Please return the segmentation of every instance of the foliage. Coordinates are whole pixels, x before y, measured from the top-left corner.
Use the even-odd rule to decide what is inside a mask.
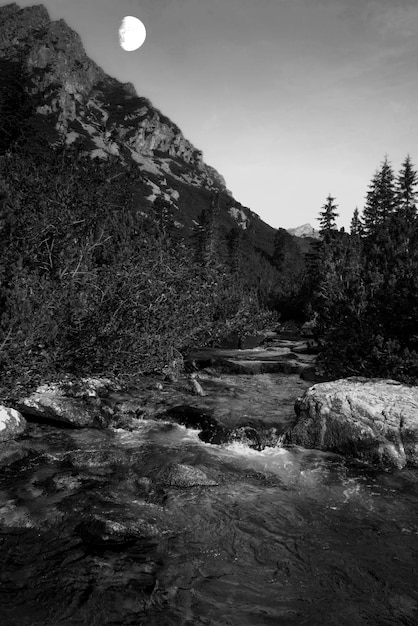
[[[320,360],[328,376],[337,377],[358,374],[368,376],[392,377],[405,382],[417,384],[418,380],[418,224],[415,207],[415,189],[417,175],[408,157],[404,162],[396,182],[387,158],[379,171],[374,175],[367,196],[363,217],[365,232],[361,228],[361,222],[357,213],[350,235],[341,232],[322,242],[313,305],[318,320],[317,333],[322,346]]]
[[[306,313],[306,272],[305,261],[301,252],[297,244],[294,239],[285,229],[279,228],[276,232],[274,243],[274,249],[272,262],[277,271],[278,276],[272,300],[275,309],[280,312],[281,320],[303,320]]]
[[[7,153],[0,163],[0,226],[2,233],[2,247],[0,251],[0,370],[4,385],[24,376],[34,380],[64,372],[85,373],[113,373],[126,378],[164,367],[176,350],[185,352],[197,344],[210,343],[233,331],[244,333],[252,332],[269,321],[270,317],[260,307],[257,293],[232,277],[234,273],[222,262],[200,264],[193,259],[193,252],[180,237],[168,207],[162,202],[157,202],[150,217],[143,214],[135,199],[135,189],[140,182],[138,170],[92,160],[75,149],[61,148],[42,155]]]

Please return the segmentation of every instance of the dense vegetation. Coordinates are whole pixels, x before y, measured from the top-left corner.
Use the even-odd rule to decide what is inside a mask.
[[[357,209],[353,216],[350,234],[336,230],[337,207],[332,196],[328,197],[320,215],[322,238],[317,250],[317,258],[312,270],[315,287],[312,303],[317,322],[317,332],[321,345],[321,362],[326,374],[334,378],[354,375],[390,377],[409,383],[418,383],[418,222],[416,208],[416,188],[418,176],[408,156],[396,177],[389,161],[386,157],[370,182],[362,217]]]
[[[135,199],[135,190],[141,182],[138,169],[91,159],[78,150],[63,147],[38,153],[8,151],[0,160],[0,225],[2,236],[0,255],[0,373],[3,387],[24,378],[32,382],[64,372],[83,373],[112,373],[125,377],[162,368],[195,345],[209,344],[232,332],[249,333],[271,322],[274,317],[260,305],[260,292],[242,279],[243,254],[238,236],[230,235],[223,255],[218,254],[220,239],[216,231],[215,213],[196,229],[194,245],[184,240],[164,202],[155,201],[152,214],[145,214]]]

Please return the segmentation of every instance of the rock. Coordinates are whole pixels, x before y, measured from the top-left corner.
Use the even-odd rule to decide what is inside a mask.
[[[212,415],[211,413],[200,408],[187,405],[180,405],[171,408],[155,417],[158,419],[174,422],[196,430],[211,430],[217,428],[218,423]]]
[[[121,452],[114,452],[107,450],[101,450],[93,449],[91,450],[76,450],[69,452],[64,456],[63,461],[78,469],[87,469],[106,468],[112,466],[116,466],[120,467],[127,464],[127,457]]]
[[[159,471],[157,473],[154,480],[157,485],[162,486],[166,486],[180,488],[189,488],[197,486],[216,486],[218,483],[210,478],[201,470],[199,468],[187,465],[174,463],[166,466]]]
[[[9,442],[5,443],[0,443],[0,468],[6,467],[24,458],[29,455],[29,450],[21,445],[14,442]]]
[[[63,380],[58,383],[54,383],[39,387],[37,391],[51,391],[58,392],[66,396],[76,398],[89,398],[108,397],[110,393],[121,390],[120,385],[110,378],[101,377],[103,378],[87,377],[87,378]]]
[[[26,416],[36,421],[50,421],[75,428],[87,427],[98,428],[103,428],[108,426],[110,422],[110,416],[104,407],[100,407],[100,402],[95,398],[78,398],[67,397],[58,386],[52,385],[40,387],[33,393],[27,397],[22,399],[18,403],[18,409]]]
[[[7,528],[25,528],[23,529],[35,528],[36,524],[26,507],[15,504],[15,502],[10,500],[4,504],[0,505],[0,524]]]
[[[14,438],[23,433],[26,427],[26,420],[17,410],[0,405],[0,443]]]
[[[243,427],[233,428],[229,435],[229,442],[239,442],[248,447],[259,451],[263,449],[258,431],[254,427],[248,426],[241,426]]]
[[[76,526],[75,531],[82,539],[86,543],[95,546],[101,546],[109,548],[130,545],[139,540],[146,540],[157,537],[160,533],[156,527],[149,523],[141,520],[137,520],[133,522],[120,522],[108,519],[98,516],[92,516],[91,518],[81,522]]]
[[[193,429],[200,430],[199,438],[206,443],[219,444],[227,442],[229,437],[230,430],[213,417],[212,414],[197,407],[192,407],[188,405],[181,405],[170,408],[164,413],[157,415],[156,419],[166,420],[180,424]]]
[[[311,320],[304,323],[301,328],[301,332],[302,336],[307,337],[314,337],[314,334],[316,326],[316,322],[315,320]]]
[[[308,389],[302,397],[297,399],[295,406],[297,417],[294,424],[284,435],[284,443],[340,453],[380,467],[393,467],[402,468],[407,465],[418,466],[418,387],[410,387],[392,380],[357,378],[350,378],[317,384]]]
[[[201,385],[197,379],[197,373],[193,373],[189,375],[190,388],[192,392],[196,395],[204,397],[206,394],[203,389]]]

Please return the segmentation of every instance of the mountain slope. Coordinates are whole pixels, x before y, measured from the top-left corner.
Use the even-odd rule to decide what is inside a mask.
[[[238,227],[246,231],[248,240],[268,257],[271,253],[275,231],[250,210],[234,200],[222,177],[215,169],[204,163],[202,153],[185,138],[180,129],[145,98],[138,96],[130,83],[123,84],[108,75],[86,55],[79,36],[62,20],[53,22],[42,5],[20,9],[17,4],[11,4],[0,8],[0,71],[3,78],[0,90],[0,114],[2,118],[2,129],[0,133],[0,154],[4,154],[17,141],[30,141],[31,148],[42,149],[43,141],[51,145],[76,143],[95,158],[113,160],[122,165],[134,165],[141,171],[143,184],[138,190],[138,204],[143,212],[149,211],[156,198],[164,199],[172,208],[176,225],[187,234],[199,221],[202,211],[213,206],[215,195],[220,209],[220,220],[225,230]]]

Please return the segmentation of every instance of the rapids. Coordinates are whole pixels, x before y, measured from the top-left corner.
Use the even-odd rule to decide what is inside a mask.
[[[146,421],[138,432],[115,431],[63,430],[32,424],[29,432],[30,452],[26,458],[3,470],[0,481],[1,555],[0,615],[2,625],[41,626],[110,624],[248,626],[287,624],[321,624],[334,626],[416,624],[418,616],[417,566],[418,562],[418,472],[409,470],[380,474],[361,467],[350,467],[338,456],[299,449],[268,448],[260,453],[237,443],[219,446],[201,443],[196,432],[180,426]],[[145,518],[162,530],[158,539],[141,541],[122,548],[86,545],[74,531],[77,521],[93,513],[119,519]],[[216,487],[157,488],[141,492],[141,477],[152,477],[163,463],[195,465],[217,481]],[[70,451],[94,452],[123,458],[113,465],[85,461],[80,454],[70,466],[66,460]]]
[[[418,624],[418,470],[375,471],[332,454],[296,448],[267,447],[259,451],[237,442],[216,445],[202,442],[196,431],[177,424],[152,419],[153,411],[165,406],[185,403],[181,396],[163,390],[147,406],[137,430],[66,429],[32,422],[17,445],[16,459],[0,471],[0,626],[265,626],[269,625],[346,626],[412,626]],[[208,376],[202,381],[208,395],[192,401],[229,425],[243,424],[249,415],[270,425],[290,419],[294,398],[308,386],[295,372],[293,360],[288,373]],[[263,353],[264,372],[273,365],[270,356]]]

